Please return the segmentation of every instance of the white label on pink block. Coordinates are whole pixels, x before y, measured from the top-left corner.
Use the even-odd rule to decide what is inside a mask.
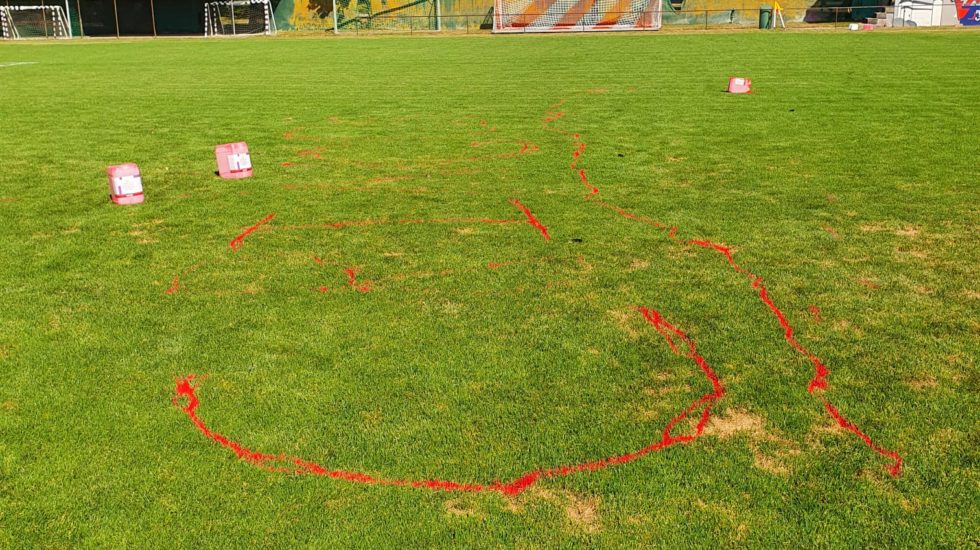
[[[128,176],[117,176],[113,178],[114,195],[120,196],[123,195],[130,195],[143,192],[143,189],[140,175],[130,175]]]
[[[229,169],[233,171],[240,171],[252,168],[250,157],[249,153],[240,153],[228,155],[228,159]]]

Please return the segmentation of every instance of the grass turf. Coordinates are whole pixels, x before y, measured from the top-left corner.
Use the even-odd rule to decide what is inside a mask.
[[[0,45],[0,62],[37,62],[0,68],[0,370],[0,541],[4,546],[131,545],[398,545],[736,544],[963,545],[976,541],[978,479],[977,170],[974,109],[976,34],[942,32],[430,38],[339,40],[151,41]],[[214,429],[256,450],[298,456],[334,467],[399,478],[480,482],[511,479],[531,470],[629,452],[658,439],[667,421],[711,387],[690,360],[675,355],[634,306],[653,307],[691,336],[727,388],[703,437],[615,468],[540,481],[518,497],[371,486],[257,469],[202,435],[172,402],[175,378],[197,373],[201,417]],[[879,444],[902,453],[906,465],[900,478],[887,475],[888,460],[838,428],[806,387],[814,368],[786,344],[776,318],[719,254],[683,242],[694,237],[732,245],[738,262],[760,276],[804,344],[830,366],[829,399]],[[104,166],[135,161],[142,167],[148,202],[133,208],[106,202]],[[247,140],[256,169],[249,181],[222,181],[213,176],[215,143]],[[678,228],[676,239],[586,199],[572,162],[573,132],[587,145],[578,162],[602,200]],[[525,219],[510,200],[517,197],[549,228],[550,242],[526,223],[488,224],[446,218]],[[751,97],[720,93],[733,73],[755,79]],[[277,215],[232,251],[229,241],[273,211]],[[347,286],[347,267],[372,286],[364,293]],[[387,222],[336,228],[311,225],[357,220]]]

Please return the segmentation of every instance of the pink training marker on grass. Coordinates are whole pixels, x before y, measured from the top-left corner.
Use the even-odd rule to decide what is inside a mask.
[[[727,92],[735,94],[745,94],[751,92],[751,79],[736,77],[730,77]]]
[[[215,146],[215,152],[218,168],[218,175],[223,178],[228,179],[237,179],[251,177],[253,170],[247,144],[244,142],[237,142],[235,143],[223,144]]]
[[[133,163],[126,163],[126,164],[107,166],[108,181],[111,201],[116,204],[123,205],[138,204],[144,201],[143,189],[140,171],[137,165]]]

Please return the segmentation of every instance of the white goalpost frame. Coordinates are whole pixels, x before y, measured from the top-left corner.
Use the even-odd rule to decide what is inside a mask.
[[[63,8],[59,5],[30,6],[24,5],[0,5],[0,38],[7,39],[40,38],[72,38],[70,22]],[[17,28],[14,13],[40,12],[42,26],[46,27],[43,35],[21,37],[21,31]],[[47,25],[50,19],[52,34],[47,35]]]
[[[204,36],[208,37],[215,36],[250,36],[262,34],[267,35],[276,34],[277,30],[270,0],[223,0],[205,3],[205,25]],[[236,21],[235,6],[262,6],[264,21],[263,30],[256,32],[247,30],[243,32],[239,30]],[[229,8],[231,33],[225,33],[225,25],[221,21],[221,8]]]

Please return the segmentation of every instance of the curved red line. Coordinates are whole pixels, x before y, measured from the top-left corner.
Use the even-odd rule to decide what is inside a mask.
[[[315,462],[283,454],[271,454],[255,451],[211,429],[196,413],[201,401],[197,394],[196,376],[192,374],[176,380],[173,404],[184,412],[196,428],[207,438],[230,450],[241,460],[268,471],[323,476],[355,483],[420,488],[445,491],[472,492],[496,492],[510,496],[518,495],[540,479],[566,476],[580,472],[597,470],[630,462],[652,452],[662,450],[674,445],[690,443],[702,435],[703,429],[710,415],[711,406],[724,395],[725,391],[719,379],[707,362],[697,351],[694,341],[682,331],[665,320],[656,309],[640,307],[639,311],[647,321],[670,345],[675,354],[686,356],[694,361],[712,384],[712,391],[701,396],[668,422],[659,440],[633,452],[608,457],[593,461],[532,470],[509,482],[467,483],[439,479],[409,480],[374,476],[361,472],[328,468]],[[701,418],[692,434],[676,435],[671,431],[693,412],[702,408]],[[682,353],[674,343],[673,336],[687,344],[687,351]]]

